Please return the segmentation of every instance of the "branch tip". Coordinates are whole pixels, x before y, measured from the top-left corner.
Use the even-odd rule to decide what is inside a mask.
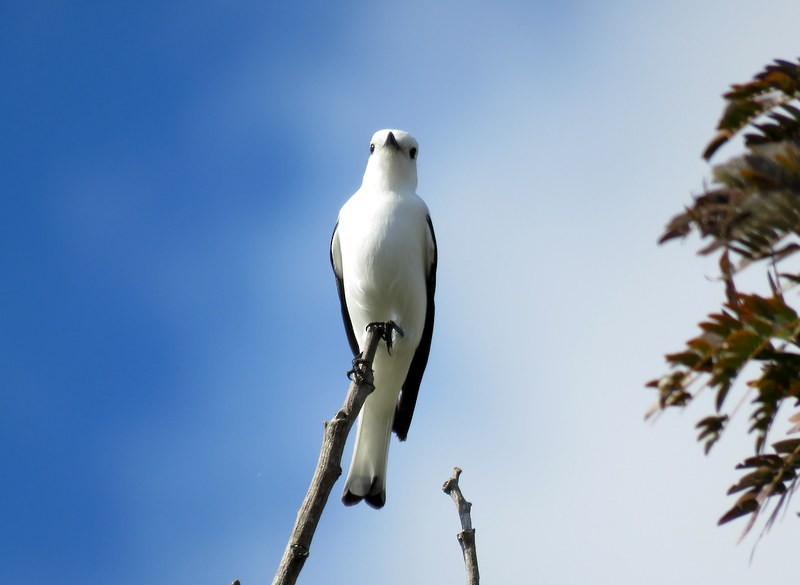
[[[462,470],[455,466],[450,478],[445,481],[442,488],[445,494],[450,495],[456,505],[461,522],[462,530],[456,535],[461,548],[466,568],[468,585],[479,585],[479,576],[475,538],[475,531],[472,526],[471,515],[471,503],[464,498],[459,485],[459,480]]]

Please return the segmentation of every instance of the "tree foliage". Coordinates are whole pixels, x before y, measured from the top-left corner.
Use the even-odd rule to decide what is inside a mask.
[[[748,515],[747,533],[761,513],[774,503],[765,527],[769,527],[798,485],[800,474],[800,439],[781,440],[769,446],[771,428],[781,415],[798,424],[800,413],[800,319],[795,309],[800,273],[789,268],[800,245],[800,63],[777,60],[747,83],[733,86],[724,96],[727,104],[714,136],[702,155],[708,161],[725,142],[743,132],[744,153],[712,168],[712,184],[669,222],[660,243],[695,233],[705,241],[698,253],[717,256],[726,297],[723,305],[699,324],[700,333],[688,341],[683,350],[665,356],[670,371],[647,385],[657,390],[660,410],[688,405],[702,388],[715,392],[714,412],[696,424],[707,454],[724,433],[736,405],[731,398],[740,388],[750,395],[749,430],[755,437],[753,454],[736,467],[745,473],[727,493],[740,495],[731,508],[719,519],[720,524]],[[771,292],[768,296],[739,291],[736,280],[741,271],[756,264],[764,268]],[[742,376],[747,364],[757,364],[757,369],[751,368]]]

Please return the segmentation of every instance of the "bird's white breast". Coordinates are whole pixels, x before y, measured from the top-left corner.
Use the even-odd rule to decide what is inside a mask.
[[[340,212],[338,229],[345,294],[354,329],[360,333],[368,322],[393,320],[404,329],[406,335],[404,341],[416,348],[424,323],[426,302],[427,252],[427,208],[422,200],[413,193],[377,192],[358,191],[345,205]]]

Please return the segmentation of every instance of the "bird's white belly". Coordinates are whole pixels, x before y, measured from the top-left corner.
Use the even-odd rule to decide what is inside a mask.
[[[360,224],[339,232],[351,234],[349,238],[341,241],[343,278],[348,309],[356,336],[361,339],[367,323],[392,320],[403,329],[404,335],[397,348],[407,345],[416,349],[423,329],[427,302],[425,261],[426,223],[425,217],[415,213],[386,213],[384,209],[370,214],[360,214],[344,221],[356,221]],[[389,217],[393,219],[375,220]]]

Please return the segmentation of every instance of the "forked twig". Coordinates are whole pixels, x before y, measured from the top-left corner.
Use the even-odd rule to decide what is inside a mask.
[[[459,487],[459,477],[462,472],[461,468],[455,467],[450,478],[444,484],[442,489],[447,494],[451,496],[456,505],[461,522],[462,530],[457,536],[461,548],[465,563],[468,585],[479,585],[479,575],[475,537],[475,531],[472,527],[471,514],[471,508],[472,504],[465,499]]]

